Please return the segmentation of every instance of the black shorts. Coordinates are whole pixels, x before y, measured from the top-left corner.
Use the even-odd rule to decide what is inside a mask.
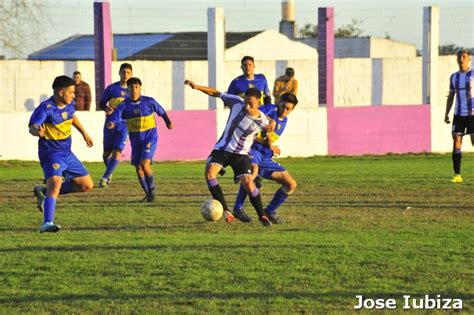
[[[251,175],[251,164],[250,159],[248,155],[244,155],[232,153],[222,150],[213,150],[207,160],[205,165],[210,165],[212,164],[221,166],[223,168],[229,166],[233,169],[235,181],[242,176],[246,176]]]
[[[452,128],[452,135],[463,135],[467,134],[474,135],[474,116],[462,116],[454,115],[453,123]]]

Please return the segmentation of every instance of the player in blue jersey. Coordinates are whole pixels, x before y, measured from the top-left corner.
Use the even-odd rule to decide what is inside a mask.
[[[128,63],[123,63],[120,67],[119,73],[120,77],[120,81],[114,83],[108,86],[101,97],[100,106],[106,113],[106,117],[104,127],[103,150],[103,160],[106,166],[106,169],[100,181],[100,187],[106,188],[110,183],[112,175],[119,163],[121,153],[125,146],[128,135],[127,127],[124,120],[115,121],[115,128],[111,129],[107,128],[107,124],[111,121],[111,116],[117,106],[123,102],[128,95],[127,80],[132,77],[132,66]]]
[[[254,70],[255,66],[254,62],[254,58],[250,56],[244,56],[241,61],[241,68],[243,72],[243,75],[239,76],[232,81],[229,86],[227,92],[229,94],[238,95],[243,98],[246,91],[250,88],[255,88],[262,92],[262,100],[264,104],[271,104],[271,95],[266,78],[263,74],[254,74]]]
[[[77,192],[85,192],[93,189],[93,183],[88,171],[71,151],[71,130],[73,125],[81,133],[87,145],[91,147],[94,143],[82,126],[75,114],[74,93],[76,84],[72,78],[65,76],[57,76],[54,81],[52,87],[55,95],[43,102],[34,110],[29,122],[29,133],[39,138],[38,147],[39,158],[46,182],[46,187],[40,186],[35,186],[34,193],[37,197],[38,209],[44,213],[44,221],[39,232],[57,232],[62,228],[54,222],[57,196]],[[67,181],[62,182],[63,175]]]
[[[143,201],[153,202],[155,198],[155,185],[153,171],[151,167],[154,154],[157,146],[158,136],[155,120],[155,113],[162,117],[168,129],[172,129],[173,125],[163,107],[153,98],[141,95],[141,89],[142,83],[140,79],[132,77],[127,82],[129,93],[129,97],[120,105],[115,110],[108,124],[107,128],[112,129],[116,127],[115,122],[125,120],[128,128],[132,152],[131,153],[131,164],[135,166],[140,184],[146,195]]]
[[[283,134],[288,120],[287,116],[293,111],[298,102],[297,97],[291,93],[286,93],[281,96],[280,101],[277,105],[264,105],[259,108],[262,112],[274,120],[276,125],[273,131],[266,136],[272,141],[269,145],[260,133],[251,148],[250,152],[252,167],[252,175],[254,178],[258,175],[266,179],[272,180],[282,185],[275,193],[272,200],[265,209],[266,214],[272,223],[277,224],[283,223],[277,214],[277,210],[286,199],[291,194],[296,190],[297,183],[283,166],[273,160],[272,157],[280,154],[280,148],[272,144]],[[234,216],[243,222],[251,222],[251,218],[246,213],[243,208],[244,203],[247,195],[246,191],[240,186],[233,211]]]
[[[470,66],[471,56],[468,50],[462,49],[457,54],[457,62],[460,70],[452,74],[450,78],[450,90],[447,101],[444,121],[450,124],[449,112],[453,104],[454,97],[456,96],[456,101],[452,128],[453,144],[452,161],[453,163],[454,175],[450,182],[457,183],[462,183],[461,170],[461,163],[462,155],[461,151],[462,145],[462,137],[468,133],[471,137],[471,142],[474,146],[474,78]]]

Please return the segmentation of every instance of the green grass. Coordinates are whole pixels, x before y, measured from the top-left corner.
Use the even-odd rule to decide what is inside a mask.
[[[156,163],[154,167],[158,189],[157,201],[153,204],[141,204],[142,193],[131,166],[121,163],[110,189],[94,189],[91,193],[63,196],[58,199],[56,221],[65,229],[59,234],[38,234],[37,230],[43,218],[36,209],[31,187],[41,182],[42,172],[37,162],[0,161],[0,314],[49,312],[60,313],[293,313],[352,312],[358,294],[381,298],[396,298],[400,306],[402,295],[423,296],[427,294],[463,299],[465,313],[474,313],[474,250],[474,155],[465,155],[463,163],[465,183],[458,185],[450,184],[451,162],[449,155],[408,155],[410,156],[289,158],[281,161],[299,182],[297,191],[279,211],[285,224],[266,229],[257,223],[207,223],[200,217],[199,206],[209,196],[203,177],[203,162],[175,163]],[[237,186],[232,184],[230,174],[220,179],[230,205],[234,201]],[[261,195],[265,204],[278,186],[266,181]],[[96,182],[104,168],[99,162],[86,164]],[[255,217],[254,211],[247,205],[248,212]]]

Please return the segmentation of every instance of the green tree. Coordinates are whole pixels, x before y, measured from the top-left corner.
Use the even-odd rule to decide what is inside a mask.
[[[335,37],[358,37],[362,35],[363,31],[360,27],[363,21],[362,20],[352,19],[351,23],[344,25],[340,27],[335,30]],[[303,27],[299,29],[299,38],[317,38],[318,34],[317,25],[309,23],[305,23]]]

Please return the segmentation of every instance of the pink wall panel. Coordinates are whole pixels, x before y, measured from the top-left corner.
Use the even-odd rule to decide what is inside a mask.
[[[328,108],[328,151],[330,155],[351,155],[374,154],[420,152],[427,152],[431,151],[430,105],[388,106],[345,107],[338,107]]]
[[[160,161],[167,160],[203,160],[207,158],[217,140],[216,110],[187,110],[185,111],[169,111],[167,112],[174,125],[172,130],[167,129],[162,118],[156,117],[158,131],[159,137],[157,149],[155,153],[154,160]],[[130,160],[131,147],[128,141],[122,155],[124,160]]]

